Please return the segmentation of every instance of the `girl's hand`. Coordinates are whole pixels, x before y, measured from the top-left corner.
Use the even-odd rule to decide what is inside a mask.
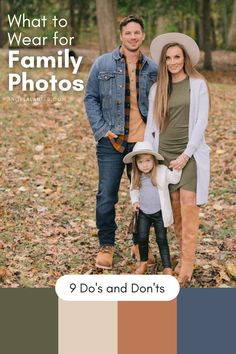
[[[137,202],[136,202],[131,206],[133,206],[133,210],[136,211],[138,211],[140,208],[140,204]]]
[[[174,169],[179,170],[183,169],[187,163],[189,159],[189,156],[183,153],[180,155],[179,155],[177,159],[170,162],[170,166],[169,167]]]

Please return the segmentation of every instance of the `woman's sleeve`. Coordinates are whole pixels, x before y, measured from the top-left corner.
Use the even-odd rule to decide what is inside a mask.
[[[154,104],[156,88],[156,84],[154,84],[151,88],[149,94],[149,107],[148,111],[147,122],[144,135],[144,140],[150,142],[153,146],[154,148],[155,142],[155,124],[153,115],[154,109]]]
[[[191,137],[184,152],[184,153],[190,157],[191,157],[199,146],[204,136],[204,133],[208,123],[209,103],[209,96],[208,89],[206,84],[203,80],[200,89],[198,103],[198,107],[195,108],[199,110],[198,111],[197,120],[195,125],[191,134]]]

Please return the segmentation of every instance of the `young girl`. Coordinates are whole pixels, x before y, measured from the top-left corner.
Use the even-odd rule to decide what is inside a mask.
[[[174,184],[179,182],[181,175],[181,171],[169,170],[165,165],[158,165],[158,160],[164,160],[162,156],[153,150],[152,146],[149,142],[145,141],[136,143],[132,152],[126,155],[123,161],[127,164],[132,162],[132,177],[130,191],[131,199],[134,210],[139,210],[138,225],[138,240],[140,256],[140,262],[135,274],[145,274],[147,269],[149,234],[152,223],[155,230],[157,244],[158,244],[164,270],[163,274],[168,275],[172,274],[169,250],[167,239],[167,226],[173,223],[173,218],[169,193],[168,184]]]

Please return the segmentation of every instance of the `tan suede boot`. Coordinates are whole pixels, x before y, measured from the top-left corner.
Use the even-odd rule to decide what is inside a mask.
[[[163,275],[172,275],[172,269],[170,268],[164,268],[163,271]]]
[[[132,245],[131,248],[131,257],[135,259],[139,262],[140,260],[139,246],[137,245]],[[154,255],[153,255],[150,247],[149,246],[148,255],[148,265],[156,264],[155,263],[155,259]]]
[[[197,236],[199,225],[199,208],[194,204],[181,204],[182,226],[182,248],[181,267],[178,279],[181,287],[184,287],[185,283],[191,279],[195,261],[195,256],[197,240]]]
[[[138,267],[135,272],[135,274],[140,275],[142,275],[146,273],[147,272],[148,264],[147,266],[147,261],[145,262],[140,262]]]
[[[179,246],[179,255],[180,259],[177,264],[174,270],[174,271],[178,276],[181,268],[181,260],[182,244],[181,246],[182,238],[182,224],[181,211],[181,207],[180,202],[172,202],[172,208],[174,221],[174,225],[175,233]]]
[[[113,246],[105,245],[100,247],[96,260],[96,266],[97,268],[106,269],[112,269],[113,259],[114,252],[114,248]]]

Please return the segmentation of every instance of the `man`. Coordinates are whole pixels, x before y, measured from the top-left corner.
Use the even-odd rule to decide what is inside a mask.
[[[106,53],[98,58],[93,65],[89,74],[84,101],[89,121],[97,142],[97,154],[99,173],[99,183],[97,196],[96,217],[100,247],[96,260],[96,267],[111,270],[113,261],[116,225],[115,220],[115,205],[118,201],[118,192],[121,179],[124,169],[123,157],[132,150],[134,145],[137,141],[143,141],[148,109],[148,94],[151,86],[156,81],[157,67],[153,61],[141,53],[140,49],[145,37],[143,20],[139,17],[131,15],[123,19],[120,24],[120,34],[121,46],[110,53]],[[136,239],[133,244],[137,244]]]

